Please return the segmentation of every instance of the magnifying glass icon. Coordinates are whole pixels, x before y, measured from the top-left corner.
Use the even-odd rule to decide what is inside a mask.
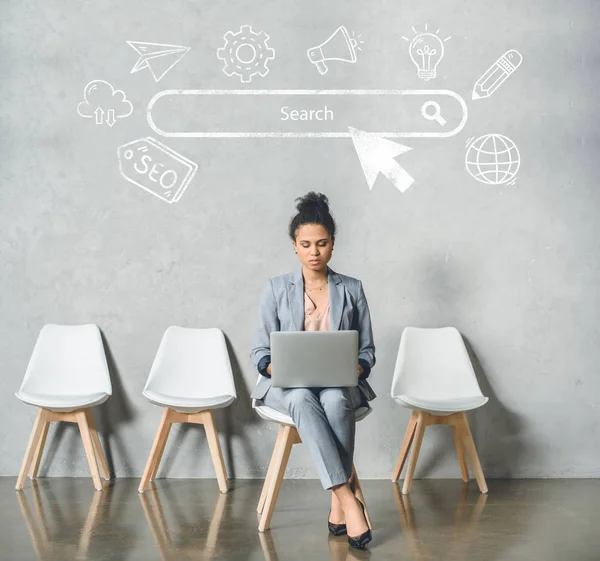
[[[434,120],[438,122],[442,126],[448,122],[441,116],[441,108],[439,103],[433,101],[429,101],[424,103],[422,107],[421,112],[424,118],[428,120]],[[428,108],[432,107],[434,109],[433,113],[428,112]]]

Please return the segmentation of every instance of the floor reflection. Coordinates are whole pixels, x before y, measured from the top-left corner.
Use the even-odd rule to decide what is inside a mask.
[[[219,541],[219,534],[223,521],[223,516],[232,493],[225,494],[215,491],[216,499],[212,514],[209,520],[204,516],[202,502],[197,502],[192,513],[185,513],[172,487],[166,484],[161,485],[160,492],[153,483],[151,489],[138,496],[157,550],[160,554],[161,561],[171,561],[177,559],[209,559],[223,554],[222,548]],[[168,515],[165,514],[160,494],[164,494],[168,508]],[[176,532],[171,530],[171,526],[176,528]]]
[[[100,494],[92,489],[88,478],[47,478],[29,483],[24,491],[14,493],[14,478],[0,477],[0,559],[16,561],[36,559],[47,561],[123,561],[167,559],[207,559],[233,561],[358,561],[369,558],[373,561],[530,561],[535,558],[550,561],[598,559],[597,511],[600,500],[600,482],[596,480],[491,480],[490,495],[481,495],[473,483],[465,487],[458,480],[418,479],[410,496],[401,495],[398,487],[386,481],[364,481],[374,525],[370,554],[350,549],[344,537],[328,538],[326,521],[330,498],[319,490],[317,481],[288,480],[281,490],[272,531],[259,535],[255,512],[263,481],[236,480],[230,494],[221,496],[214,480],[160,480],[148,495],[138,495],[139,479],[122,479],[108,485]]]
[[[469,492],[469,483],[463,483],[459,500],[454,513],[451,533],[448,540],[444,540],[443,553],[445,559],[455,561],[466,559],[474,539],[476,535],[481,516],[488,498],[488,494],[479,494],[475,504],[468,504]],[[437,559],[442,552],[433,551],[419,538],[418,524],[416,524],[410,494],[402,494],[398,485],[394,484],[393,489],[405,541],[414,561],[427,561],[431,559]],[[443,497],[433,497],[433,502],[441,503]]]
[[[342,536],[336,537],[330,535],[328,539],[329,557],[329,561],[364,561],[370,559],[371,553],[368,549],[361,551],[351,547],[349,545],[346,537]],[[279,557],[277,548],[275,544],[275,539],[271,531],[268,531],[263,533],[259,533],[259,538],[265,561],[279,561]],[[283,548],[282,561],[287,559],[285,547]],[[320,536],[312,536],[307,539],[320,539]],[[307,558],[312,557],[307,554]]]
[[[32,501],[34,505],[34,511],[31,507],[30,500],[27,496],[28,492],[18,491],[16,495],[24,521],[28,530],[37,559],[41,560],[60,559],[69,559],[84,560],[88,558],[91,541],[103,512],[110,501],[111,493],[111,488],[107,487],[103,492],[88,490],[92,497],[85,519],[82,524],[81,502],[65,501],[58,501],[51,487],[45,485],[43,489],[35,479],[31,484]]]

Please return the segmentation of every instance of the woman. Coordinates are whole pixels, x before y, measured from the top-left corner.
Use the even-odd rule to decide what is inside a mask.
[[[334,272],[327,265],[331,258],[335,239],[335,222],[329,211],[328,200],[325,195],[311,192],[298,200],[297,213],[289,223],[289,235],[301,264],[299,271],[269,279],[261,300],[259,322],[255,333],[252,354],[253,363],[262,376],[251,395],[259,404],[268,406],[292,417],[318,472],[324,489],[332,489],[331,509],[328,523],[329,531],[335,535],[347,534],[349,543],[355,547],[364,548],[372,537],[364,516],[364,507],[355,497],[349,483],[352,473],[355,431],[355,410],[376,396],[366,380],[375,362],[374,347],[369,309],[360,281]],[[271,331],[294,331],[358,330],[359,335],[358,386],[343,388],[280,388],[271,386],[270,341]]]

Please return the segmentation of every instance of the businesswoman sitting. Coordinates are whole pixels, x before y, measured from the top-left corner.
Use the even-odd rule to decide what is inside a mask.
[[[369,309],[361,282],[357,279],[336,273],[328,267],[334,246],[336,227],[325,195],[311,192],[298,200],[297,213],[289,223],[289,235],[302,266],[297,271],[269,279],[261,300],[258,326],[255,332],[251,356],[255,366],[262,376],[251,395],[259,404],[268,406],[292,417],[302,440],[310,454],[324,489],[332,489],[331,509],[328,522],[329,531],[335,535],[348,535],[348,541],[353,547],[364,548],[372,538],[364,514],[364,507],[355,497],[349,483],[352,473],[355,435],[355,410],[376,397],[367,380],[375,361],[375,353]],[[359,334],[359,355],[357,368],[358,386],[335,388],[284,388],[271,386],[270,335],[273,331],[301,331],[357,330]]]

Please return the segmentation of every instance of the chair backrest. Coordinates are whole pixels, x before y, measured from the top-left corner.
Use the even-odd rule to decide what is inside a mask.
[[[35,345],[21,387],[21,391],[50,395],[83,395],[91,393],[100,393],[112,394],[112,387],[100,330],[95,324],[77,325],[67,325],[47,324],[41,330]]]
[[[406,327],[403,331],[399,347],[391,389],[391,396],[408,395],[421,398],[455,398],[482,395],[466,348],[460,333],[455,327],[427,328]]]
[[[256,409],[256,404],[257,400],[254,398],[252,398],[251,402],[253,410],[254,409]],[[258,374],[256,383],[257,385],[263,376],[259,373]]]
[[[198,397],[237,396],[227,346],[223,332],[217,328],[198,329],[170,326],[164,334],[152,365],[144,390],[151,390],[177,397]]]

